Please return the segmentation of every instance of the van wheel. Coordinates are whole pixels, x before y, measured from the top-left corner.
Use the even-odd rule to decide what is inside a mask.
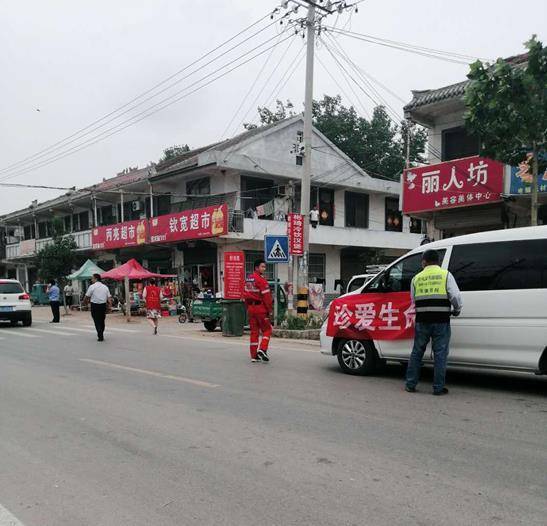
[[[378,356],[372,342],[360,340],[341,340],[338,346],[338,350],[337,354],[339,365],[344,373],[352,375],[369,375],[375,372],[378,362]]]
[[[23,326],[28,327],[30,327],[32,324],[32,316],[29,314],[28,316],[24,318],[23,322]]]
[[[18,326],[19,322],[18,320],[10,320],[10,326],[13,327]]]
[[[207,331],[211,332],[215,331],[217,325],[217,321],[215,320],[209,320],[211,321],[206,321],[204,322],[204,326]]]

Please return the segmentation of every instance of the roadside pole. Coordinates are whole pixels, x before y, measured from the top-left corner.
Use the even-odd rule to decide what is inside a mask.
[[[307,45],[305,91],[304,126],[303,134],[304,144],[303,174],[301,184],[301,203],[300,212],[303,216],[304,222],[304,254],[299,258],[298,281],[298,301],[297,312],[299,316],[307,317],[308,307],[308,269],[309,247],[309,219],[311,175],[312,167],[311,162],[313,126],[312,121],[313,91],[314,57],[315,33],[315,4],[309,3],[306,23],[307,33]]]
[[[291,253],[289,256],[288,271],[288,280],[287,303],[287,309],[289,314],[294,315],[294,264],[295,258]],[[292,180],[288,183],[289,193],[289,214],[294,213],[294,184]]]
[[[273,324],[276,328],[278,324],[278,268],[277,264],[274,264],[274,322]]]
[[[125,296],[126,304],[126,321],[130,323],[131,315],[131,310],[130,291],[129,278],[127,275],[124,279]]]

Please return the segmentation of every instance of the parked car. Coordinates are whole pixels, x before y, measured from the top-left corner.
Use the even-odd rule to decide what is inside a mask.
[[[421,269],[422,254],[425,250],[434,249],[440,253],[443,267],[453,274],[462,292],[463,308],[461,315],[451,321],[452,333],[448,366],[468,366],[547,374],[547,225],[479,233],[446,239],[421,246],[397,260],[367,284],[349,294],[385,293],[410,291],[411,280]],[[341,369],[348,374],[371,374],[378,364],[387,361],[408,362],[413,342],[407,339],[389,340],[360,339],[350,340],[326,336],[326,322],[321,330],[321,351],[325,354],[337,356]],[[350,350],[360,360],[343,360]],[[426,352],[424,363],[433,363]]]
[[[19,281],[11,279],[0,279],[0,320],[5,320],[10,321],[12,325],[17,325],[20,321],[25,326],[31,326],[32,322],[32,318],[30,296],[25,291]]]

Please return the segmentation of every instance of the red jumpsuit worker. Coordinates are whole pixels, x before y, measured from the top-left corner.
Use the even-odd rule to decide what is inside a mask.
[[[244,297],[247,310],[251,332],[250,339],[250,353],[252,362],[268,362],[269,358],[267,353],[272,330],[270,319],[273,302],[268,282],[263,276],[266,269],[266,262],[262,259],[255,261],[254,272],[246,279]],[[262,334],[262,339],[259,347],[259,338],[261,332]]]

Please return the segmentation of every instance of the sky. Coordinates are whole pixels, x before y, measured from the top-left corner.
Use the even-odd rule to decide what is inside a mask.
[[[107,119],[87,128],[88,135],[71,137],[74,141],[27,162],[23,160],[48,148],[124,105],[183,68],[267,14],[280,4],[280,0],[96,0],[90,3],[71,0],[0,0],[0,177],[0,182],[80,188],[113,176],[127,167],[144,166],[160,157],[164,148],[178,143],[198,147],[243,131],[242,123],[257,121],[256,106],[273,106],[276,98],[292,100],[298,112],[304,107],[304,61],[298,62],[304,46],[303,39],[275,24],[213,64],[204,67],[204,63],[269,23],[269,18],[191,68],[165,84],[147,96],[167,87],[166,91],[132,110],[145,96]],[[354,32],[487,59],[514,55],[524,52],[523,43],[535,32],[544,43],[547,39],[547,3],[543,0],[461,0],[457,2],[426,0],[366,0],[359,5],[359,13],[331,17],[325,24],[341,26]],[[435,88],[464,80],[468,67],[365,42],[341,35],[335,40],[357,66],[390,89],[397,97],[377,86],[377,90],[396,112],[402,115],[403,101],[411,100],[411,90]],[[324,34],[317,44],[314,83],[314,98],[341,93],[345,105],[354,105],[363,117],[370,113],[375,103],[340,72],[328,51],[336,46]],[[29,205],[35,199],[42,201],[58,195],[60,191],[0,187],[0,215]],[[193,94],[188,92],[215,78],[214,69],[271,38],[257,53],[276,44],[272,49]],[[175,91],[185,98],[107,138],[63,158],[54,159],[134,122],[122,122],[143,111],[142,117],[176,98]],[[162,105],[158,100],[174,95]],[[200,83],[190,86],[211,73]]]

